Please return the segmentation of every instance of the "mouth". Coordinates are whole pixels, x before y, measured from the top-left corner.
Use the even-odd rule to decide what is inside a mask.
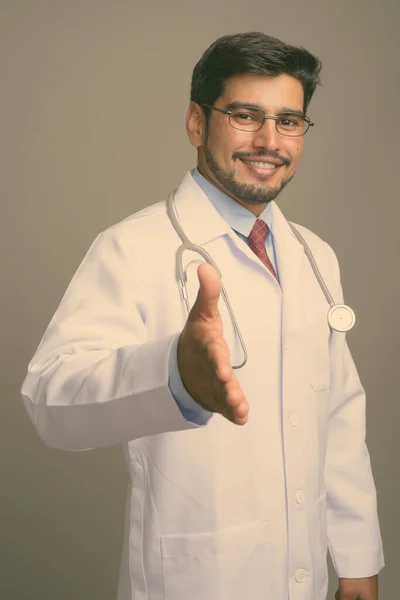
[[[264,176],[270,176],[276,174],[279,169],[283,166],[283,163],[279,163],[263,161],[251,160],[247,160],[242,158],[240,159],[250,171],[258,175]]]

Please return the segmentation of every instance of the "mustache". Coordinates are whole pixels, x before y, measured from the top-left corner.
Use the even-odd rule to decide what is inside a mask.
[[[262,158],[266,159],[271,158],[277,159],[281,162],[286,166],[290,165],[291,161],[283,157],[277,152],[271,151],[267,152],[263,152],[251,153],[252,154],[239,152],[233,154],[233,159],[240,158],[238,159]]]

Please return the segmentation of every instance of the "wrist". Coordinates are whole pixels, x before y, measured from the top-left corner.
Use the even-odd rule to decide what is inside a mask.
[[[378,577],[376,574],[375,576],[362,578],[339,578],[339,588],[336,600],[356,600],[357,598],[360,600],[378,600]]]

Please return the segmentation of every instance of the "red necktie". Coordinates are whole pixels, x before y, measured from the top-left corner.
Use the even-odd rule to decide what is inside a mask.
[[[267,224],[261,219],[257,219],[252,229],[248,238],[250,248],[260,259],[276,279],[277,276],[274,268],[267,254],[265,246],[265,241],[268,230]]]

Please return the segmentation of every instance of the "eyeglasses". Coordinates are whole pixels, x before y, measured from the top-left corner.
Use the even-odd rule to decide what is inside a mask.
[[[260,109],[246,108],[237,108],[230,110],[223,110],[207,104],[199,103],[201,105],[212,109],[221,113],[229,116],[229,122],[232,127],[238,130],[250,132],[254,132],[259,130],[263,127],[265,120],[270,119],[275,121],[276,130],[280,134],[285,136],[296,137],[305,135],[310,127],[314,126],[309,117],[295,113],[283,113],[277,116],[267,115]]]

